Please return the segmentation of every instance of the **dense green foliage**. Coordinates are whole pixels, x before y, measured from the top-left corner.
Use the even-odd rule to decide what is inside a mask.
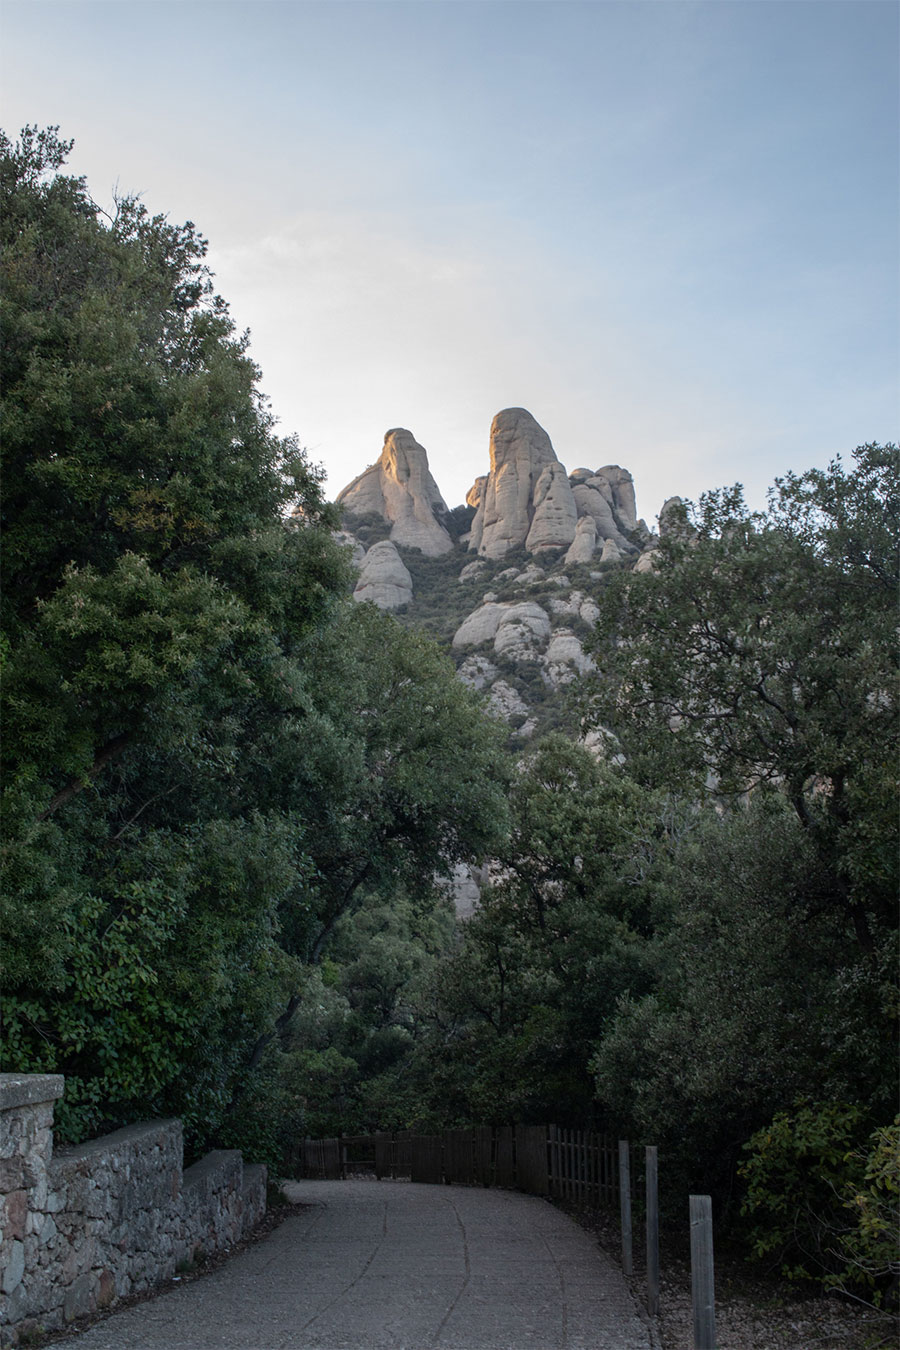
[[[660,1146],[665,1203],[680,1214],[687,1190],[709,1190],[758,1255],[794,1274],[876,1297],[891,1280],[890,1231],[897,1200],[895,1053],[898,450],[861,446],[854,463],[778,481],[766,514],[748,514],[737,491],[712,493],[667,529],[654,572],[576,569],[570,579],[600,605],[597,681],[551,696],[537,666],[513,672],[533,704],[540,734],[507,762],[508,730],[485,718],[438,648],[490,587],[502,600],[524,552],[448,578],[443,562],[406,551],[417,598],[399,621],[348,600],[353,575],[315,472],[293,438],[278,437],[253,366],[205,267],[203,238],[124,199],[110,220],[62,168],[68,147],[53,132],[26,131],[17,146],[0,140],[3,364],[3,894],[4,1068],[67,1074],[58,1123],[70,1139],[147,1114],[181,1114],[192,1150],[215,1140],[277,1163],[292,1135],[519,1120],[600,1126]],[[479,909],[456,925],[445,884],[458,862],[491,859]],[[579,718],[621,752],[603,764],[574,741]],[[530,598],[552,598],[554,578],[536,573]]]
[[[722,799],[774,784],[792,805],[814,849],[819,865],[817,904],[845,914],[862,949],[871,951],[881,924],[894,918],[898,876],[895,837],[898,651],[896,641],[897,562],[900,533],[900,453],[896,447],[868,445],[855,451],[856,467],[849,475],[841,464],[777,481],[766,514],[748,514],[737,489],[704,496],[695,519],[663,537],[655,573],[621,574],[604,594],[594,718],[617,731],[637,777]]]
[[[896,1240],[900,1226],[900,1118],[874,1131],[864,1147],[854,1147],[868,1114],[862,1107],[834,1101],[820,1107],[801,1101],[792,1112],[778,1112],[770,1124],[755,1134],[746,1147],[750,1155],[740,1170],[747,1183],[744,1211],[755,1219],[750,1234],[756,1256],[781,1262],[782,1273],[794,1279],[820,1278],[826,1287],[869,1297],[878,1306],[887,1290],[895,1294],[900,1265]]]
[[[67,148],[53,132],[27,131],[19,144],[0,143],[4,368],[3,520],[5,1065],[12,1069],[62,1071],[68,1078],[58,1123],[70,1137],[149,1113],[181,1113],[192,1145],[231,1134],[248,1138],[262,1076],[336,927],[364,893],[388,895],[405,883],[426,901],[437,874],[488,847],[503,828],[504,806],[492,732],[444,659],[423,639],[347,598],[351,573],[311,467],[293,439],[280,439],[256,388],[257,373],[202,263],[206,246],[191,224],[177,228],[126,199],[110,222],[91,201],[84,183],[60,172]]]

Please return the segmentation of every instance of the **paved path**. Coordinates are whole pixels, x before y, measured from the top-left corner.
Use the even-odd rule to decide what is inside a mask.
[[[287,1193],[310,1207],[282,1223],[271,1235],[208,1276],[122,1312],[65,1343],[86,1350],[651,1350],[650,1334],[638,1315],[619,1271],[598,1248],[594,1239],[546,1201],[501,1190],[370,1181],[308,1182],[291,1183]]]

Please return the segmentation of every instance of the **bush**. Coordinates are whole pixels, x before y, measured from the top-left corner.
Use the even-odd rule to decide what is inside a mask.
[[[778,1112],[769,1125],[755,1133],[745,1148],[751,1156],[738,1170],[748,1183],[742,1212],[754,1218],[750,1233],[754,1257],[778,1261],[782,1275],[794,1282],[810,1281],[860,1297],[865,1290],[874,1306],[895,1299],[900,1263],[897,1252],[900,1188],[900,1116],[892,1126],[876,1128],[865,1144],[865,1114],[860,1106],[837,1102],[818,1104],[799,1102],[791,1112]]]

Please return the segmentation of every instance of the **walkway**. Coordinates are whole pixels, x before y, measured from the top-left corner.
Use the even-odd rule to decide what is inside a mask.
[[[290,1198],[309,1206],[266,1238],[206,1277],[117,1314],[76,1338],[80,1350],[650,1350],[651,1340],[617,1268],[599,1250],[592,1238],[546,1201],[502,1190],[370,1181],[304,1181],[288,1185]]]

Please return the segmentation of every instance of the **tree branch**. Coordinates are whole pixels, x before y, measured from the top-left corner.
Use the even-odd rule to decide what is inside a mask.
[[[45,820],[59,808],[89,785],[89,780],[95,777],[126,748],[132,737],[133,732],[124,732],[108,741],[99,753],[85,777],[73,778],[67,786],[54,796],[49,805],[38,817],[39,822]]]

